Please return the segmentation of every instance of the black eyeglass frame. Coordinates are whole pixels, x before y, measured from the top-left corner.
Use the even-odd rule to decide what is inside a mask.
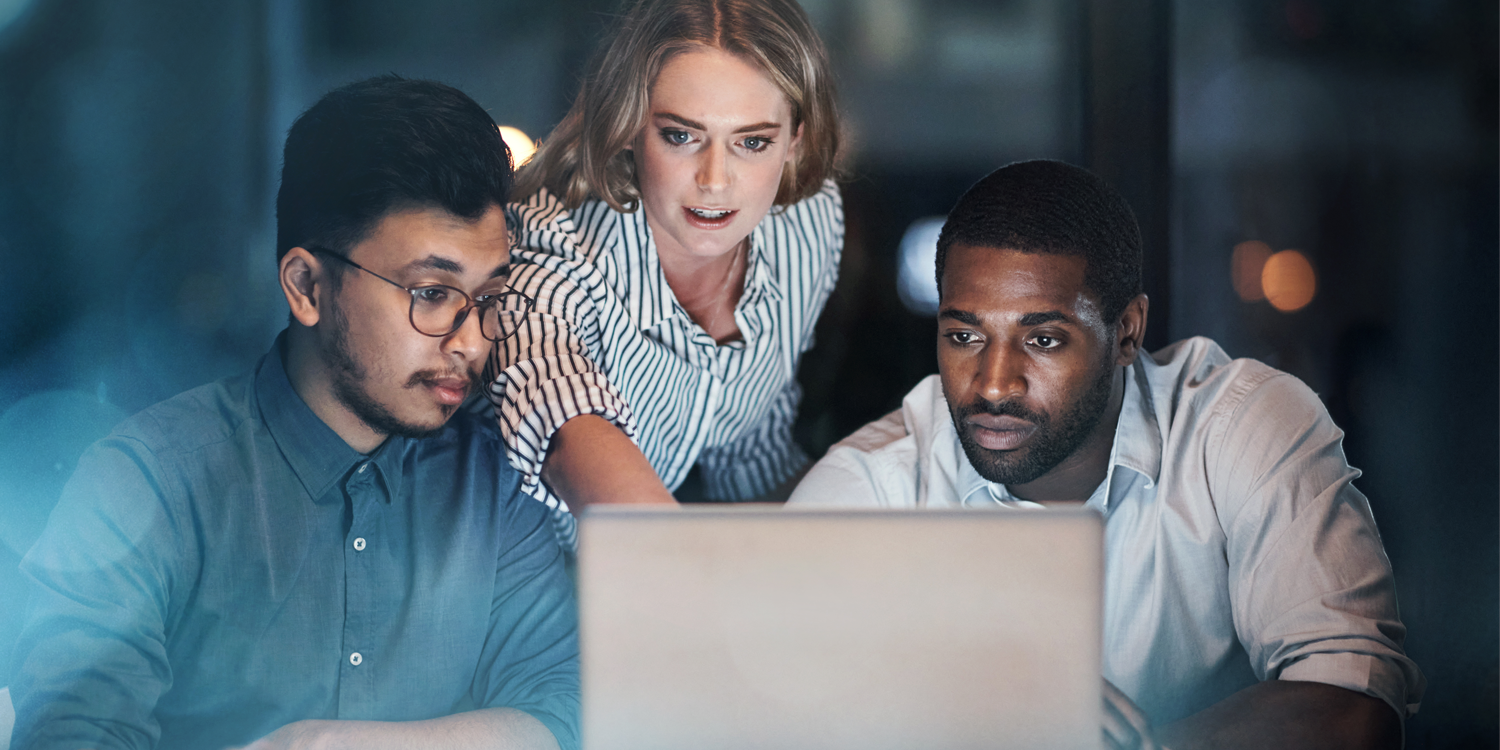
[[[445,284],[426,284],[408,287],[368,269],[337,252],[321,247],[311,246],[306,248],[310,253],[330,257],[373,276],[408,293],[410,297],[408,320],[413,329],[423,335],[436,338],[446,337],[458,330],[466,321],[469,313],[477,307],[493,307],[509,296],[523,301],[524,306],[520,312],[521,316],[527,315],[535,302],[523,293],[513,290],[508,290],[495,295],[489,295],[477,300],[462,290]],[[415,305],[419,292],[435,288],[450,290],[466,299],[466,305],[456,313],[451,328],[444,333],[430,333],[421,329],[415,322]],[[495,338],[485,333],[481,316],[481,336],[497,343],[515,334],[514,330]]]

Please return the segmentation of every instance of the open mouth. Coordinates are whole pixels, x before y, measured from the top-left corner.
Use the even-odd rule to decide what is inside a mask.
[[[691,224],[698,227],[711,229],[720,228],[729,224],[738,211],[734,209],[716,209],[692,207],[684,207],[685,214]]]

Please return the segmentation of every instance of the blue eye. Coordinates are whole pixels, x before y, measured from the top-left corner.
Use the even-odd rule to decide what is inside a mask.
[[[744,139],[743,144],[748,150],[755,151],[762,151],[771,145],[772,140],[762,137],[752,136]]]
[[[674,129],[662,129],[661,134],[663,139],[670,144],[675,145],[685,145],[691,141],[691,135],[685,131]]]

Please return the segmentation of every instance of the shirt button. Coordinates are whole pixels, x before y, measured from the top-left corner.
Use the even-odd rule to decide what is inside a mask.
[[[366,547],[366,539],[362,538],[356,538],[353,542],[353,546],[356,551],[363,551]]]
[[[358,473],[364,473],[370,464],[364,463],[358,467]]]
[[[352,652],[349,658],[351,665],[358,666],[362,663],[363,659],[362,655],[358,652]]]

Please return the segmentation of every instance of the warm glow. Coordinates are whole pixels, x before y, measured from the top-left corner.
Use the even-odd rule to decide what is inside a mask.
[[[1301,309],[1311,302],[1316,292],[1316,276],[1310,261],[1298,250],[1284,250],[1273,255],[1265,262],[1260,281],[1266,298],[1272,306],[1283,312],[1291,312]]]
[[[511,150],[514,165],[518,167],[530,160],[536,150],[535,143],[522,130],[509,126],[499,126],[499,130],[504,141]]]
[[[1254,240],[1238,243],[1233,249],[1231,273],[1233,286],[1238,296],[1244,301],[1251,302],[1262,300],[1266,295],[1262,288],[1262,272],[1266,262],[1272,255],[1273,251],[1266,243]]]

